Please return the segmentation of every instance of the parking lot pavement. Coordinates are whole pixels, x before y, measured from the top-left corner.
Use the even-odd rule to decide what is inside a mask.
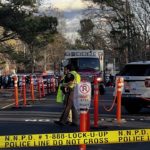
[[[0,89],[0,108],[1,110],[7,107],[15,106],[15,100],[14,93],[14,89],[10,88],[11,89]],[[22,102],[23,100],[23,98],[21,94],[21,89],[18,89],[18,103]],[[31,97],[29,92],[28,91],[26,97],[27,101],[32,99],[31,98]],[[38,96],[36,91],[35,94],[35,99],[38,99]]]
[[[0,109],[4,108],[3,107],[12,103],[14,103],[14,100],[13,89],[0,89]]]
[[[7,106],[13,106],[15,104],[10,101],[12,100],[6,100],[2,99],[1,101],[0,99],[0,108],[1,110],[5,108],[7,107],[5,106],[9,107]]]

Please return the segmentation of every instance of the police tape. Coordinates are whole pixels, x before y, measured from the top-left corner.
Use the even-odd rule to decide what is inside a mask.
[[[134,130],[127,130],[107,131],[103,131],[85,132],[81,132],[65,133],[61,133],[43,134],[39,134],[19,135],[10,135],[0,136],[0,148],[12,148],[31,147],[36,147],[55,146],[75,145],[86,144],[86,145],[91,144],[102,144],[121,143],[140,142],[146,142],[150,141],[150,129],[138,129]]]

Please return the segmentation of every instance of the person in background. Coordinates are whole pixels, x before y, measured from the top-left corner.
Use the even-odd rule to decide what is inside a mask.
[[[112,87],[113,86],[114,78],[111,73],[109,76],[109,82],[110,82],[109,86]]]
[[[65,105],[65,107],[61,116],[59,120],[60,121],[55,121],[55,123],[59,125],[63,125],[67,124],[67,120],[69,115],[70,110],[72,110],[72,123],[69,125],[77,126],[78,124],[78,115],[77,111],[74,106],[73,103],[74,88],[76,85],[76,84],[80,83],[80,81],[81,79],[79,74],[77,73],[72,65],[68,65],[67,68],[67,69],[71,71],[70,72],[66,74],[65,78],[64,79],[64,83],[62,87],[61,88],[61,89],[65,95],[66,100]]]
[[[0,90],[2,86],[2,74],[0,77]]]

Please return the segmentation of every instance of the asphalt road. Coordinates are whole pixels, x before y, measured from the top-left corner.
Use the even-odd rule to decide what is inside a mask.
[[[1,130],[0,135],[13,135],[36,134],[59,133],[67,133],[79,131],[79,127],[69,126],[70,125],[62,126],[55,125],[53,121],[58,119],[63,109],[63,105],[55,103],[55,95],[48,95],[40,100],[39,101],[38,97],[34,103],[30,100],[28,100],[28,104],[25,108],[20,102],[19,108],[14,107],[14,101],[11,94],[5,95],[1,94],[0,99],[0,128]],[[121,124],[118,124],[116,120],[116,110],[115,106],[111,112],[106,112],[103,106],[110,107],[112,104],[113,99],[112,94],[113,89],[108,88],[105,96],[99,98],[99,118],[98,127],[94,129],[93,116],[93,102],[91,103],[90,116],[90,122],[91,126],[90,131],[106,131],[111,130],[134,129],[138,129],[142,128],[143,129],[150,128],[150,108],[144,109],[140,114],[129,115],[122,107],[122,119]],[[111,149],[118,150],[124,150],[131,149],[142,150],[140,149],[149,150],[150,142],[138,143],[111,144],[87,145],[87,150],[113,150]],[[50,149],[55,150],[79,150],[79,146],[65,146],[57,147],[44,147],[22,148],[11,148],[11,150],[15,150],[19,149],[24,150],[28,149],[31,150],[35,149],[38,150],[46,150]]]

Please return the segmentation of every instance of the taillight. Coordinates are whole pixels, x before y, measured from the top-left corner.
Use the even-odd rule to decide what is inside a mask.
[[[101,76],[101,74],[96,74],[95,76],[97,81],[100,82],[103,80]]]
[[[145,79],[145,87],[150,87],[150,79]]]

